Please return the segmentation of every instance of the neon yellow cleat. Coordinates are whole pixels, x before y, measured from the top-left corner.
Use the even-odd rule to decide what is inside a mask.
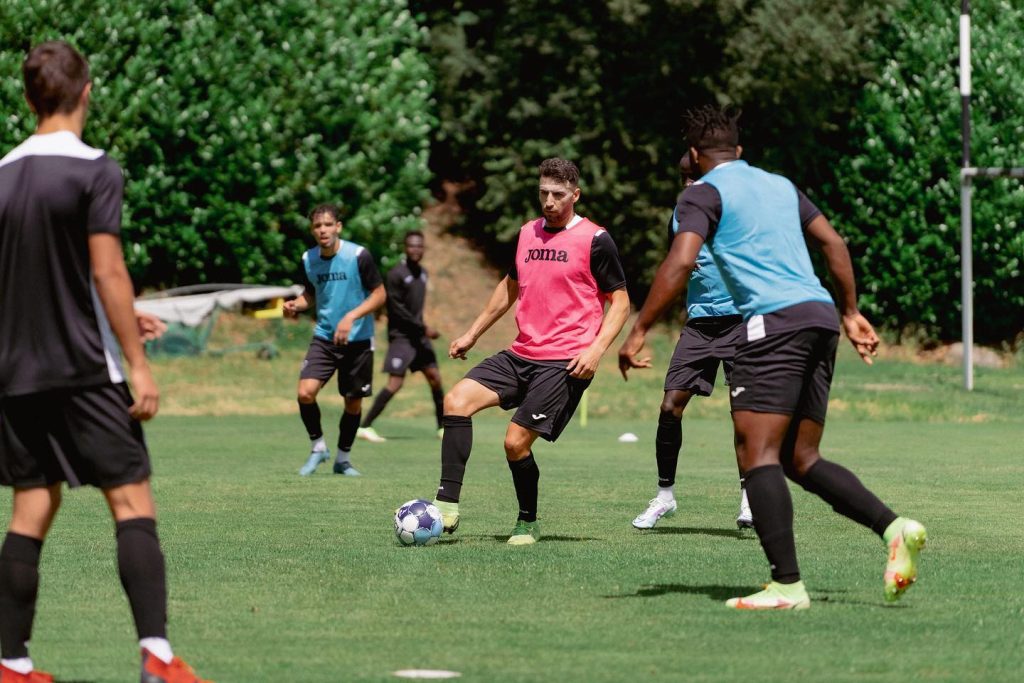
[[[882,535],[888,546],[888,559],[884,574],[884,594],[886,601],[892,602],[897,600],[916,582],[918,557],[926,542],[927,536],[925,528],[917,521],[901,517],[892,522]]]
[[[382,443],[387,441],[387,439],[379,434],[373,427],[361,427],[357,429],[356,437],[374,443]]]
[[[442,514],[443,531],[450,534],[454,533],[457,529],[459,525],[460,519],[458,503],[447,502],[434,499],[431,503],[438,508]]]
[[[772,581],[762,591],[748,596],[730,599],[726,601],[726,607],[741,610],[801,610],[810,608],[810,600],[803,582],[799,581],[793,584],[782,584]]]

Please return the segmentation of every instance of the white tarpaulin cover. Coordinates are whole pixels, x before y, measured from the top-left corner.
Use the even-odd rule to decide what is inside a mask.
[[[279,298],[295,297],[303,293],[303,288],[300,284],[289,287],[249,287],[189,295],[135,300],[135,309],[155,315],[165,322],[175,322],[191,327],[197,327],[209,318],[215,308],[234,310],[240,309],[243,302],[254,303]]]

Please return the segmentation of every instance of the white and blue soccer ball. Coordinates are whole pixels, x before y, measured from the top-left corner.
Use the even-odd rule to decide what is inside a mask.
[[[396,510],[394,521],[395,534],[401,544],[407,546],[413,545],[418,546],[430,545],[436,542],[442,533],[443,525],[441,512],[436,506],[423,499],[415,499],[405,503]]]

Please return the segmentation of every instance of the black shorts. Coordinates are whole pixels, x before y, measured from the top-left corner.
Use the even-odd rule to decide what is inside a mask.
[[[732,411],[744,410],[792,415],[796,419],[807,418],[824,425],[839,335],[837,331],[818,328],[776,333],[755,341],[741,344],[737,349],[730,393]]]
[[[437,359],[431,341],[425,337],[415,340],[400,336],[390,340],[382,371],[390,375],[402,376],[409,372],[417,372],[432,367],[437,367]]]
[[[299,379],[316,379],[324,383],[330,380],[336,370],[338,374],[338,393],[346,398],[360,398],[372,395],[373,355],[372,340],[358,341],[339,346],[314,336],[302,365]]]
[[[710,396],[715,385],[719,363],[723,367],[726,383],[730,385],[733,365],[737,345],[745,340],[745,330],[741,315],[701,317],[688,320],[676,345],[665,379],[665,391],[686,391],[703,396]]]
[[[20,488],[43,487],[66,481],[72,488],[85,484],[105,489],[141,481],[151,476],[151,467],[141,425],[129,415],[128,408],[134,402],[125,383],[50,391],[0,399],[0,484]]]
[[[591,381],[572,377],[565,368],[570,361],[531,361],[505,350],[486,359],[468,372],[465,376],[496,392],[499,396],[501,409],[518,408],[511,421],[538,434],[547,441],[555,442],[572,417],[581,398]]]

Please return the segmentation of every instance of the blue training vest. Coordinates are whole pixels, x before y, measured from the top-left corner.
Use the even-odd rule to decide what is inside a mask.
[[[797,304],[814,301],[834,303],[814,272],[805,241],[799,213],[797,188],[787,178],[752,167],[740,159],[714,168],[699,181],[711,185],[719,192],[722,203],[722,217],[709,243],[712,255],[721,272],[722,277],[744,319],[777,311]]]
[[[739,313],[716,265],[706,243],[700,249],[697,259],[697,267],[691,275],[687,290],[687,315],[689,319],[700,317],[738,315]],[[672,234],[679,234],[679,222],[675,208],[672,215]]]
[[[302,259],[307,278],[315,290],[317,312],[314,336],[332,343],[336,326],[344,315],[361,304],[369,294],[362,282],[358,265],[358,256],[364,249],[360,246],[342,239],[339,251],[332,257],[325,259],[321,257],[319,247],[315,247],[304,253]],[[360,318],[354,323],[349,336],[349,341],[361,341],[374,338],[373,316],[369,314]]]

